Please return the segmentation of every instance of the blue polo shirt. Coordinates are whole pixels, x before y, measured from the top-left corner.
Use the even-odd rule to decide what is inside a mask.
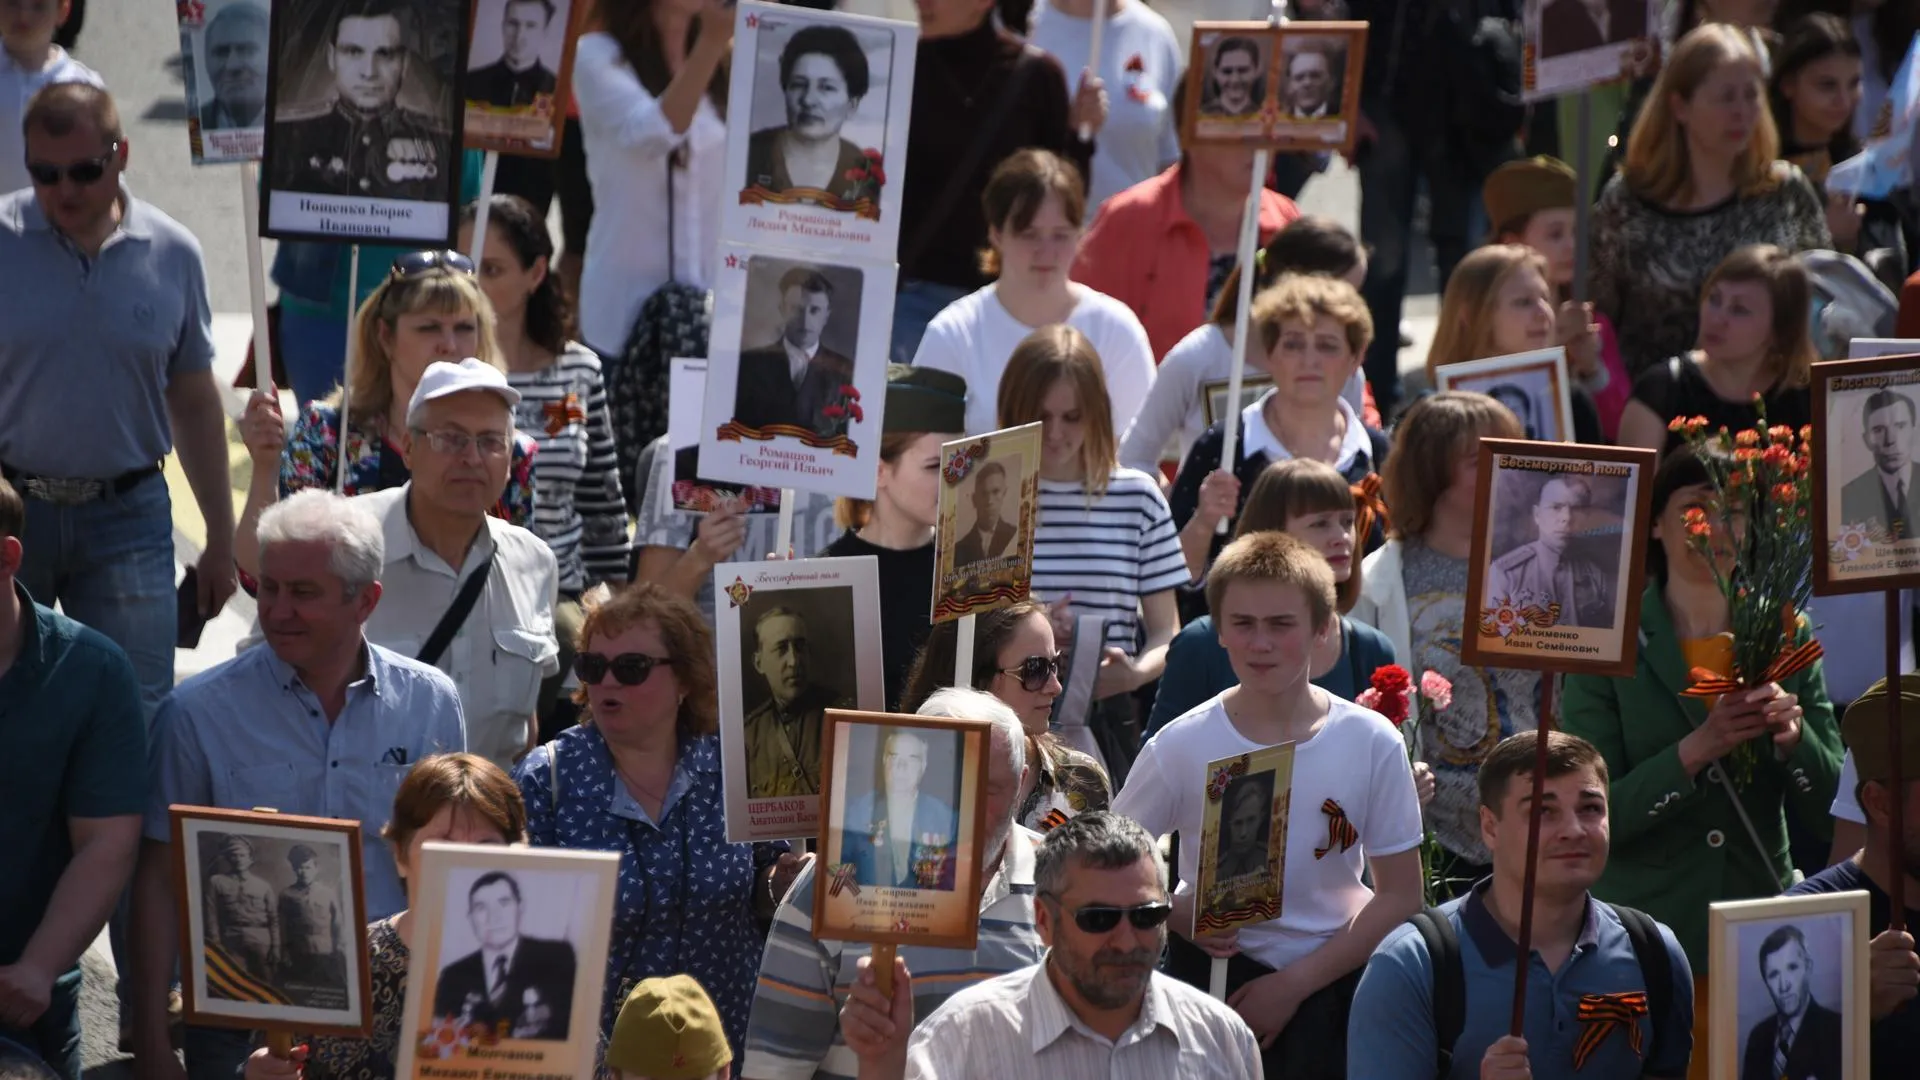
[[[145,834],[150,841],[170,842],[169,804],[183,804],[230,809],[271,808],[283,813],[360,821],[367,919],[380,919],[407,908],[407,901],[389,846],[378,834],[390,817],[397,787],[414,762],[431,754],[466,750],[465,726],[455,686],[444,673],[376,645],[367,644],[365,674],[348,686],[345,707],[330,725],[318,699],[268,645],[261,644],[180,684],[161,705],[154,719],[151,798],[146,811]]]
[[[139,815],[145,805],[146,722],[138,683],[127,655],[107,637],[33,601],[17,582],[12,585],[24,608],[23,634],[18,655],[0,679],[0,966],[16,962],[38,925],[73,854],[68,819]]]
[[[1586,921],[1571,955],[1558,972],[1549,971],[1537,952],[1531,956],[1524,1029],[1535,1080],[1637,1080],[1642,1076],[1685,1077],[1692,1049],[1693,983],[1686,957],[1668,927],[1660,926],[1674,980],[1670,1015],[1659,1023],[1663,1046],[1659,1060],[1642,1062],[1625,1030],[1617,1028],[1600,1041],[1581,1070],[1575,1071],[1574,1054],[1584,1028],[1576,1013],[1583,995],[1644,990],[1645,982],[1628,934],[1611,908],[1588,897]],[[1409,1080],[1434,1076],[1438,1058],[1433,1009],[1432,961],[1419,931],[1409,922],[1390,933],[1369,959],[1353,1003],[1348,1035],[1348,1080]],[[1516,944],[1497,923],[1483,899],[1491,879],[1441,908],[1459,936],[1466,995],[1464,1028],[1454,1050],[1449,1080],[1475,1080],[1487,1047],[1508,1033],[1513,996]],[[1639,1019],[1641,1053],[1652,1052],[1653,1027],[1649,1017]]]

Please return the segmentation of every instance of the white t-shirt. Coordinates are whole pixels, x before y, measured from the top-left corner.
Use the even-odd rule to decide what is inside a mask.
[[[717,249],[726,139],[725,124],[703,96],[685,133],[675,133],[655,98],[646,91],[611,35],[595,32],[579,37],[572,77],[595,209],[589,229],[580,289],[580,331],[585,343],[602,355],[618,356],[644,301],[671,279],[700,289],[712,286]],[[685,168],[673,171],[671,211],[668,198],[669,153],[684,144],[687,148]],[[669,267],[668,227],[672,228],[673,267]]]
[[[1124,0],[1121,8],[1107,18],[1102,37],[1102,57],[1095,71],[1106,87],[1109,105],[1107,120],[1097,134],[1088,203],[1094,209],[1115,193],[1160,173],[1180,157],[1177,123],[1169,107],[1184,65],[1178,42],[1167,20],[1140,0]],[[1070,93],[1077,90],[1082,70],[1090,66],[1092,19],[1067,15],[1045,0],[1034,7],[1030,43],[1054,56],[1065,70]]]
[[[32,72],[22,70],[4,49],[0,49],[0,195],[32,186],[25,165],[25,151],[22,122],[28,103],[41,88],[56,83],[81,82],[104,88],[104,80],[93,70],[68,54],[58,46],[53,46],[54,59],[40,70]]]
[[[912,364],[952,372],[967,380],[966,435],[996,431],[998,386],[1013,351],[1034,329],[1016,320],[997,297],[997,284],[991,284],[955,301],[937,314],[929,324]],[[1143,404],[1156,375],[1153,354],[1145,329],[1131,309],[1116,299],[1079,284],[1069,284],[1079,298],[1066,322],[1087,335],[1101,359],[1112,407],[1114,432],[1124,432]]]
[[[1329,713],[1319,732],[1295,748],[1284,870],[1284,904],[1280,918],[1238,930],[1240,950],[1277,971],[1313,952],[1363,908],[1373,893],[1361,880],[1364,856],[1386,856],[1416,849],[1423,839],[1420,809],[1402,736],[1382,715],[1329,694]],[[1265,748],[1247,739],[1227,716],[1219,695],[1170,723],[1145,744],[1111,810],[1135,820],[1155,835],[1179,832],[1179,893],[1190,893],[1197,880],[1208,762]],[[1327,799],[1337,804],[1357,831],[1360,842],[1343,852],[1334,847],[1319,859],[1314,852],[1328,843]]]

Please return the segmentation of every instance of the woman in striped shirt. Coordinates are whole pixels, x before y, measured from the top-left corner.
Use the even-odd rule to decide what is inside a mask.
[[[1043,426],[1037,521],[1033,555],[1032,594],[1077,617],[1104,617],[1103,654],[1092,693],[1096,711],[1091,724],[1105,740],[1127,732],[1107,760],[1119,781],[1137,748],[1131,693],[1161,676],[1168,645],[1179,628],[1174,589],[1190,580],[1170,511],[1154,477],[1118,463],[1118,444],[1100,357],[1085,334],[1063,323],[1035,330],[1014,350],[998,388],[998,420],[1002,428],[1038,422]]]
[[[617,585],[628,581],[628,526],[599,358],[587,347],[566,337],[571,305],[561,280],[549,271],[554,248],[545,222],[526,201],[515,195],[493,195],[490,203],[486,238],[479,269],[480,284],[494,308],[497,338],[510,384],[522,394],[514,416],[517,429],[538,443],[533,475],[537,498],[530,528],[550,545],[558,563],[560,595],[555,606],[556,633],[562,648],[559,673],[543,682],[538,711],[543,719],[572,707],[558,698],[582,619],[580,596],[588,586],[602,581]],[[462,250],[471,251],[475,206],[466,207],[458,240]]]

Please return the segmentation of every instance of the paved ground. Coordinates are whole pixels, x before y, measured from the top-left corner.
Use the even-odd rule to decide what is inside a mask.
[[[239,369],[252,331],[238,166],[195,168],[189,162],[176,30],[171,4],[125,1],[95,6],[77,53],[103,75],[117,98],[131,147],[128,182],[141,197],[158,205],[199,237],[206,259],[219,353],[216,368],[224,385]],[[103,935],[84,960],[85,1063],[90,1080],[119,1080],[131,1074],[116,1048],[117,1008],[112,997],[113,966]],[[254,616],[251,603],[242,593],[206,631],[199,649],[178,653],[177,670],[182,678],[230,657]],[[1337,162],[1328,173],[1313,180],[1301,197],[1302,208],[1357,226],[1357,190],[1354,175]],[[1185,42],[1195,18],[1246,18],[1259,0],[1165,0],[1158,4]],[[176,463],[167,463],[174,496],[177,551],[183,564],[193,559],[204,542],[204,528]],[[1430,338],[1436,303],[1430,293],[1408,299],[1408,328],[1417,341],[1403,353],[1403,369],[1418,367]],[[848,0],[847,9],[911,19],[908,0]],[[248,473],[244,451],[235,440],[232,444],[236,508],[243,499]],[[229,411],[236,416],[242,399],[235,393]],[[270,263],[272,244],[268,241],[264,263]]]

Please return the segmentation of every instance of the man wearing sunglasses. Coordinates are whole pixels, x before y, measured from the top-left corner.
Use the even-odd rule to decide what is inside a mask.
[[[327,66],[334,78],[331,96],[305,106],[280,107],[273,118],[272,189],[318,194],[445,202],[448,197],[455,149],[439,118],[399,103],[411,56],[405,23],[409,6],[401,0],[346,0],[326,50]]]
[[[993,978],[956,994],[912,1031],[903,1075],[911,1080],[1052,1080],[1085,1077],[1257,1080],[1262,1074],[1260,1051],[1247,1024],[1227,1005],[1156,970],[1171,909],[1156,840],[1133,820],[1102,810],[1078,815],[1047,833],[1036,860],[1037,928],[1050,950],[1042,963]],[[890,1022],[912,1023],[910,981],[896,978]]]

